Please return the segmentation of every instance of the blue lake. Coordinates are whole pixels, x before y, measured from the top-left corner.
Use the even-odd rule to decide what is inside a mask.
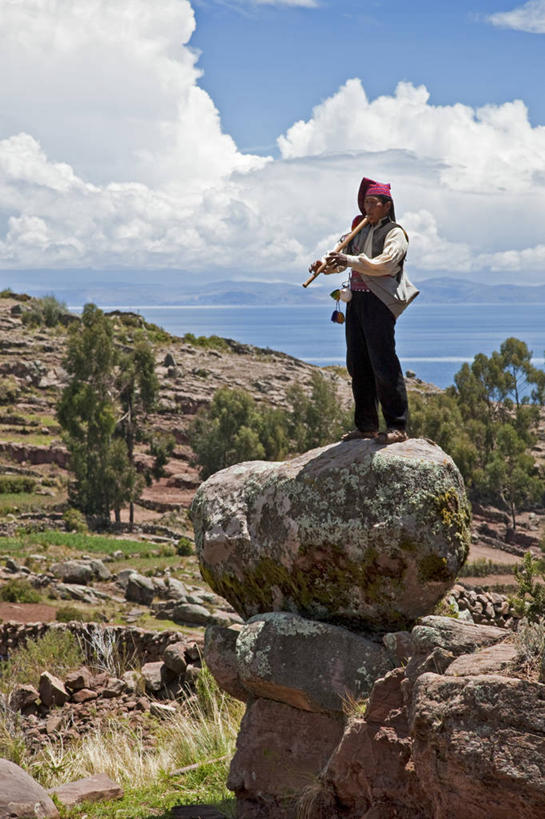
[[[534,364],[543,367],[545,346],[545,304],[428,304],[416,301],[398,320],[396,332],[398,354],[403,368],[413,370],[418,377],[442,387],[448,386],[464,361],[471,361],[477,353],[482,352],[488,355],[508,337],[513,336],[523,340],[534,353]],[[268,347],[320,365],[345,363],[344,327],[330,322],[332,305],[223,307],[211,306],[124,306],[120,308],[139,312],[147,320],[159,325],[171,333],[181,336],[188,332],[198,335],[218,335],[262,347]]]

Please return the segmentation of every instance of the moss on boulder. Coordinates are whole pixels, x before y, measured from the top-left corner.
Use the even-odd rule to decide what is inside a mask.
[[[244,619],[266,611],[287,611],[356,629],[392,630],[408,627],[420,616],[429,613],[452,584],[468,552],[470,511],[462,479],[452,460],[439,447],[428,441],[416,439],[384,447],[373,441],[352,441],[319,448],[285,463],[249,462],[232,466],[211,476],[199,489],[191,508],[202,575],[216,592],[226,598]]]

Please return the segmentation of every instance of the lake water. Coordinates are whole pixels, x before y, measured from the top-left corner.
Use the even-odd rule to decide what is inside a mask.
[[[471,361],[477,353],[482,352],[488,355],[508,337],[513,336],[525,341],[534,354],[534,362],[538,367],[544,364],[545,338],[545,304],[429,304],[414,302],[398,320],[396,328],[397,350],[403,369],[411,369],[423,380],[445,387],[453,382],[453,377],[464,361]],[[120,308],[139,312],[145,319],[162,327],[169,332],[181,336],[188,332],[198,335],[217,335],[262,347],[269,347],[318,365],[343,364],[345,359],[344,327],[329,321],[334,304],[330,305],[288,306],[219,307],[215,306],[124,306]]]

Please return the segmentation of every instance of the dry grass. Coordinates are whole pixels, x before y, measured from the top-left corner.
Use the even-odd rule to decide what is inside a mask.
[[[335,800],[333,794],[320,775],[314,781],[306,786],[297,801],[297,819],[331,819],[331,817],[337,815],[335,808]]]
[[[544,675],[545,647],[545,622],[530,622],[524,617],[520,622],[514,637],[514,643],[517,650],[517,658],[515,662],[514,670],[517,675],[530,680],[541,681]]]
[[[191,764],[232,756],[244,706],[220,691],[208,671],[204,669],[197,696],[186,701],[180,712],[170,718],[160,721],[150,719],[145,731],[131,726],[127,718],[115,718],[98,725],[83,737],[67,748],[52,743],[44,747],[30,765],[32,773],[46,787],[103,772],[119,783],[134,790],[163,782],[174,776],[177,770]]]

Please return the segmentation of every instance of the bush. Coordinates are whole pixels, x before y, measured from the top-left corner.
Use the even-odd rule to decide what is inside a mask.
[[[5,475],[0,477],[0,494],[4,494],[29,493],[34,491],[36,484],[36,480],[30,477],[22,476],[9,476]]]
[[[64,318],[69,312],[65,303],[58,300],[52,295],[47,295],[42,298],[31,299],[29,309],[24,312],[21,318],[24,325],[53,327],[62,322]]]
[[[195,553],[193,542],[187,536],[182,536],[179,540],[177,546],[177,554],[183,556],[189,556]]]
[[[70,507],[63,514],[63,521],[68,532],[84,533],[88,531],[88,528],[86,519],[82,512],[76,508]]]
[[[13,376],[9,376],[5,378],[0,378],[0,404],[7,404],[15,402],[17,398],[19,390],[18,387],[17,382]]]
[[[39,593],[27,580],[19,579],[14,579],[9,581],[0,588],[0,600],[5,602],[22,603],[36,603],[40,601],[41,597]]]
[[[194,346],[197,346],[206,349],[213,349],[221,351],[229,351],[230,349],[228,342],[223,338],[216,335],[206,336],[200,336],[196,337],[193,333],[186,333],[183,337],[183,341]]]
[[[524,671],[528,675],[533,675],[538,674],[541,682],[543,682],[543,674],[544,670],[543,666],[545,655],[545,624],[542,622],[530,622],[524,617],[520,622],[514,640],[515,646],[517,650],[517,665],[519,669]]]
[[[76,621],[84,623],[106,622],[108,618],[103,613],[98,610],[85,611],[75,606],[69,604],[58,608],[56,614],[56,622],[67,622]]]
[[[524,554],[523,562],[515,568],[514,575],[518,587],[517,592],[510,601],[518,614],[524,617],[531,623],[539,621],[545,614],[545,561],[541,559],[535,559],[529,551]]]
[[[171,544],[160,544],[158,551],[158,555],[161,557],[172,557],[177,554],[177,550],[175,546]]]
[[[89,619],[85,617],[81,609],[71,605],[65,605],[67,606],[62,606],[57,609],[55,619],[59,622],[69,622],[74,621],[85,622]]]

